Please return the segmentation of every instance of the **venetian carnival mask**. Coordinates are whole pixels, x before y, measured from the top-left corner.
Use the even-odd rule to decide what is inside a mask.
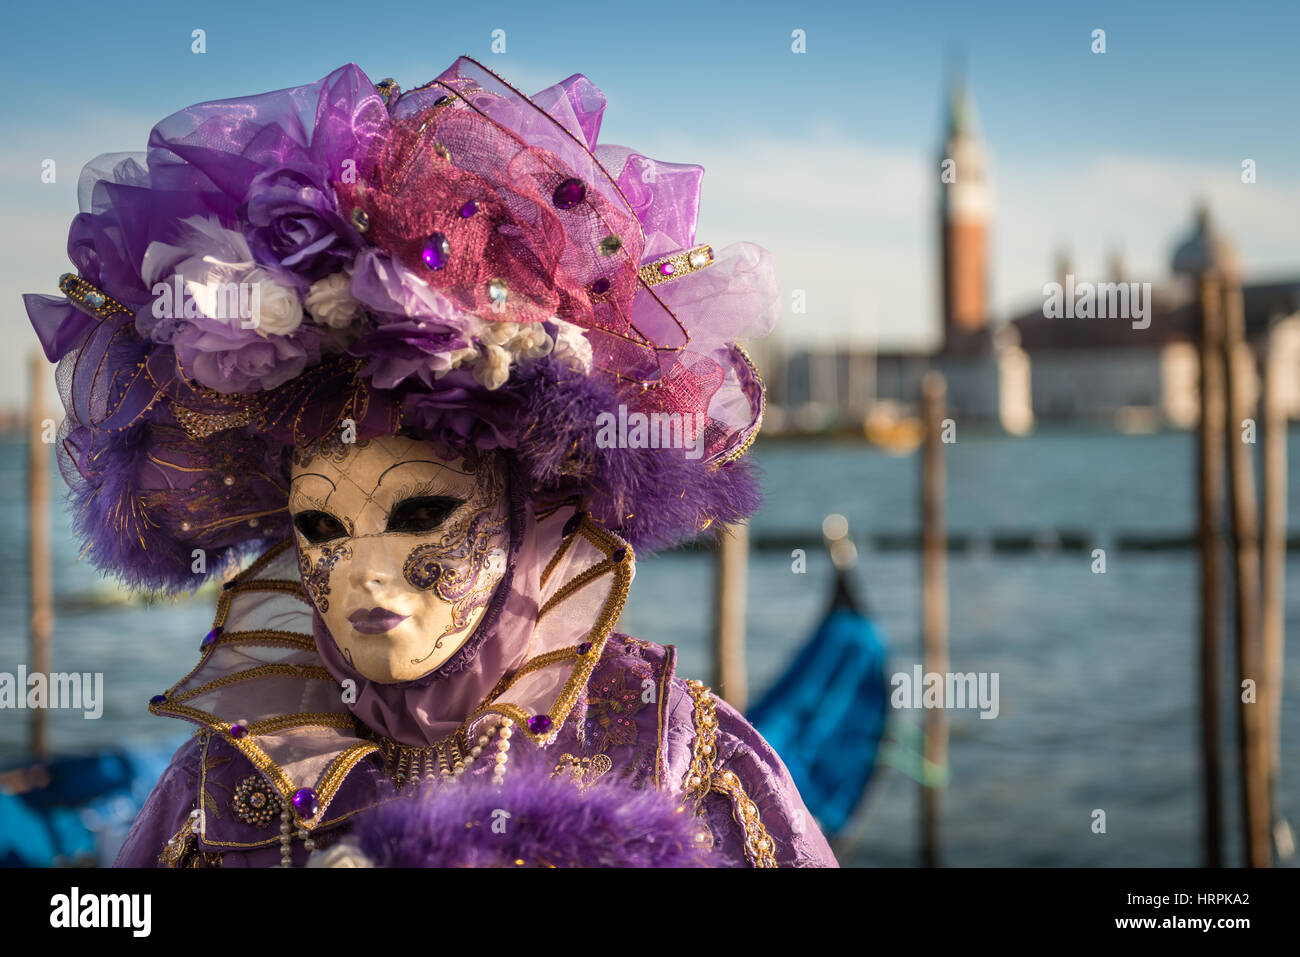
[[[295,454],[289,501],[304,588],[345,659],[365,678],[387,684],[419,678],[443,664],[472,635],[505,571],[509,535],[503,464],[499,456],[481,456],[472,462],[440,452],[432,445],[404,436],[390,436],[352,443],[314,443]]]

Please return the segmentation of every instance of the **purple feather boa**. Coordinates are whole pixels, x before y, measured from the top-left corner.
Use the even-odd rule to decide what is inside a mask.
[[[524,399],[519,422],[544,424],[542,429],[526,429],[518,442],[518,454],[538,488],[559,492],[589,493],[588,508],[596,519],[615,529],[642,553],[670,546],[697,533],[710,522],[727,525],[752,515],[762,502],[754,469],[746,462],[716,467],[701,459],[688,459],[684,450],[641,448],[600,448],[596,442],[598,415],[615,412],[620,404],[632,404],[607,381],[571,371],[561,363],[547,360],[531,364],[521,383]]]
[[[528,769],[512,763],[501,788],[493,787],[486,774],[432,787],[416,797],[393,801],[362,817],[355,833],[361,852],[378,867],[616,867],[661,868],[709,866],[708,852],[695,842],[694,819],[664,794],[653,789],[635,790],[620,782],[600,780],[582,792],[565,778],[551,778],[549,770],[539,763]]]

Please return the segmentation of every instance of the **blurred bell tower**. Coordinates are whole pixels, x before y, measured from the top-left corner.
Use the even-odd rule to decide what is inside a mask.
[[[955,71],[949,89],[945,138],[940,159],[941,183],[940,207],[944,337],[945,348],[952,348],[987,327],[989,304],[988,276],[991,199],[987,175],[987,163],[973,98],[961,71]]]

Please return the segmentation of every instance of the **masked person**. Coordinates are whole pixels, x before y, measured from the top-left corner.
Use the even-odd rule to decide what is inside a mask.
[[[780,310],[769,254],[747,243],[717,251],[694,238],[702,171],[597,142],[605,98],[578,74],[529,98],[465,57],[432,82],[406,93],[349,65],[308,86],[186,108],[154,127],[147,154],[103,156],[84,172],[61,297],[26,296],[29,315],[58,374],[67,411],[59,451],[88,553],[98,565],[140,588],[184,590],[222,573],[215,620],[192,672],[148,704],[153,712],[197,725],[147,800],[117,860],[123,866],[249,866],[347,863],[835,865],[779,758],[737,711],[675,671],[675,651],[614,632],[634,571],[634,548],[653,549],[746,517],[757,505],[756,483],[742,458],[762,422],[763,385],[736,340],[766,335]],[[498,861],[475,845],[479,831],[451,842],[433,837],[437,808],[506,790],[526,804],[555,782],[600,811],[621,840],[574,843],[555,810],[529,844],[537,859]],[[428,837],[416,860],[383,857],[392,832]]]

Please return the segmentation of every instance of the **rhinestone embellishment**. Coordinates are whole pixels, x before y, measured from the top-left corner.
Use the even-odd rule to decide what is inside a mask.
[[[548,715],[542,714],[532,716],[528,720],[528,725],[529,731],[536,735],[542,735],[549,731],[552,727],[553,722]]]
[[[681,278],[714,264],[712,246],[702,245],[660,259],[640,267],[639,274],[642,281],[647,287]]]
[[[281,814],[282,802],[277,793],[258,775],[254,774],[244,778],[238,782],[232,797],[232,809],[236,817],[245,823],[258,828],[265,828]]]
[[[319,812],[319,800],[316,792],[310,788],[301,788],[293,795],[292,802],[295,811],[300,818],[308,819],[313,817]]]
[[[450,257],[450,244],[445,234],[438,232],[432,232],[429,237],[422,251],[422,258],[425,264],[432,270],[440,270],[445,267]]]
[[[586,193],[586,186],[581,180],[574,178],[569,178],[560,183],[553,192],[553,203],[557,208],[567,210],[575,207],[584,200]]]

